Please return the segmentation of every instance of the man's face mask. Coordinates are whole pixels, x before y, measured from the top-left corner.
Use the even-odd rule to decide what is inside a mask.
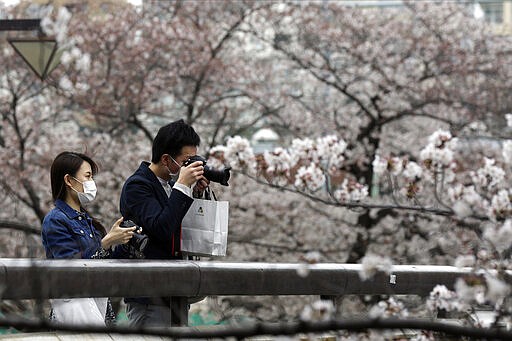
[[[84,192],[80,192],[76,190],[72,187],[72,188],[76,193],[77,191],[78,198],[81,205],[85,205],[91,202],[95,199],[97,191],[96,185],[94,181],[95,180],[90,180],[82,182],[74,177],[72,178],[76,180],[76,181],[82,184]]]
[[[168,168],[169,174],[172,177],[176,177],[178,175],[181,168],[181,167],[173,157],[169,155],[169,156],[174,163],[178,166],[178,171],[176,173],[172,173],[170,169],[170,167],[166,166],[167,170]]]

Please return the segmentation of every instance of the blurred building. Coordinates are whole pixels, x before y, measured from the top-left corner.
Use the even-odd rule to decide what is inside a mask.
[[[157,14],[159,9],[165,13],[172,4],[169,3],[172,2],[178,2],[176,1],[171,1],[151,0],[142,0],[142,6],[144,10],[150,10],[148,9],[154,10]]]
[[[63,6],[65,6],[71,13],[76,12],[85,12],[92,15],[97,15],[105,13],[110,13],[114,12],[118,10],[120,6],[132,6],[125,0],[31,0],[29,1],[21,1],[20,5],[24,6],[37,5],[52,5],[57,8]]]
[[[480,18],[491,24],[494,30],[498,34],[512,34],[512,0],[453,0],[465,5],[470,6],[473,13],[476,18]],[[367,8],[371,7],[392,8],[399,8],[404,6],[404,2],[401,0],[340,0],[338,3],[348,6]],[[329,0],[323,0],[327,3]]]
[[[269,128],[261,128],[253,134],[251,140],[251,144],[255,153],[258,154],[264,153],[266,151],[270,151],[277,147],[280,138],[278,134],[273,130]]]
[[[512,0],[474,0],[475,12],[475,17],[481,16],[484,20],[492,25],[496,33],[501,34],[512,34]]]

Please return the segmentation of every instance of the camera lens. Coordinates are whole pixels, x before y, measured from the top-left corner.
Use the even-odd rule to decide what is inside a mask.
[[[219,170],[213,169],[205,165],[204,170],[204,176],[210,181],[220,183],[220,184],[225,186],[229,186],[228,181],[230,177],[230,172],[231,167],[227,167],[223,170]]]
[[[206,165],[206,159],[198,155],[196,155],[191,157],[185,161],[184,166],[187,166],[194,162],[199,161],[203,162],[204,172],[204,177],[210,181],[219,183],[225,186],[229,186],[228,181],[230,177],[230,173],[231,167],[227,167],[222,170],[213,169]]]
[[[148,239],[147,235],[142,234],[139,232],[135,232],[132,237],[128,243],[129,244],[138,251],[142,252],[146,246]]]
[[[143,252],[146,246],[148,241],[148,237],[144,235],[143,235],[139,245],[139,251]]]
[[[130,239],[126,245],[128,247],[132,248],[136,251],[138,252],[142,252],[145,248],[147,244],[148,240],[148,236],[142,233],[142,229],[141,227],[136,225],[133,221],[129,220],[123,220],[123,221],[120,225],[120,227],[136,227],[133,234],[131,239]]]

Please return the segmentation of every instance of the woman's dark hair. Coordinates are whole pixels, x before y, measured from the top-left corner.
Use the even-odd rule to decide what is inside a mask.
[[[66,186],[64,180],[64,176],[68,174],[75,177],[83,162],[86,162],[90,164],[93,176],[97,174],[98,170],[98,165],[88,156],[84,154],[66,151],[57,155],[53,162],[50,170],[52,195],[54,202],[58,199],[65,200],[66,192]],[[102,236],[106,235],[106,229],[102,224],[91,216],[94,228],[99,231]]]
[[[172,157],[176,157],[181,151],[184,146],[199,146],[200,142],[200,138],[193,128],[181,119],[168,124],[160,128],[156,136],[153,141],[152,148],[152,157],[151,161],[155,163],[159,162],[162,155],[167,154],[171,155]]]
[[[90,164],[92,170],[93,176],[97,174],[98,168],[97,164],[92,159],[86,155],[79,153],[65,151],[56,156],[51,167],[51,181],[52,195],[54,202],[58,199],[65,200],[66,190],[64,180],[64,176],[67,174],[75,176],[82,165],[84,161]]]

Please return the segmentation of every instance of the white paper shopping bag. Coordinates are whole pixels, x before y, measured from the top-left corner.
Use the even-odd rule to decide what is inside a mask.
[[[105,326],[105,316],[107,308],[107,298],[69,298],[67,299],[56,299],[50,300],[55,318],[55,323],[61,324],[83,326]]]
[[[181,251],[189,255],[206,256],[225,256],[227,248],[228,222],[229,210],[229,202],[225,201],[219,201],[198,199],[194,199],[193,203],[182,221],[181,246]]]

